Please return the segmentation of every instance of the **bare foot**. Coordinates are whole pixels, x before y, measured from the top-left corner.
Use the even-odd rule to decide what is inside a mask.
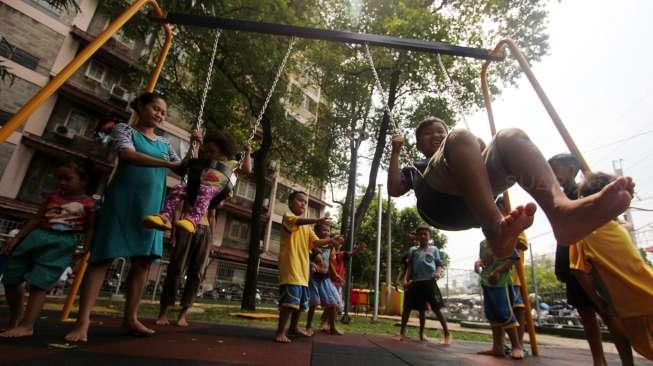
[[[336,328],[332,328],[334,329],[330,329],[329,334],[332,335],[344,335],[344,332],[341,331]]]
[[[290,332],[288,332],[292,335],[297,335],[305,337],[310,337],[313,335],[312,331],[312,329],[310,334],[306,331],[300,328],[297,328]]]
[[[491,246],[493,253],[500,258],[506,258],[512,254],[517,243],[517,239],[519,234],[532,225],[537,207],[534,203],[529,203],[525,206],[519,206],[513,209],[510,214],[504,217],[499,224],[497,232],[491,228],[483,228],[483,231]]]
[[[441,345],[451,345],[452,341],[452,336],[451,334],[447,334],[441,339],[440,344]]]
[[[330,328],[327,322],[322,322],[321,327],[320,325],[320,330],[323,332],[329,332]]]
[[[428,341],[431,339],[429,338],[423,334],[420,334],[420,341],[428,343]]]
[[[180,327],[188,327],[189,325],[185,316],[178,318],[176,325]]]
[[[484,355],[488,356],[499,357],[503,358],[505,356],[502,350],[488,349],[490,350],[486,350],[477,352],[478,355]]]
[[[399,341],[409,340],[410,339],[407,335],[403,334],[399,334],[401,335],[398,335],[395,339]]]
[[[315,334],[315,333],[312,328],[306,328],[304,335],[304,336],[311,337]]]
[[[286,335],[282,333],[283,334],[276,334],[275,337],[275,342],[280,343],[291,343],[291,341]]]
[[[13,338],[28,337],[33,335],[33,329],[32,327],[24,326],[18,326],[1,333],[0,332],[0,337],[5,338]]]
[[[87,323],[76,323],[76,324],[73,330],[67,334],[64,338],[66,341],[75,343],[78,342],[87,342],[87,336],[89,324]]]
[[[170,323],[168,318],[166,314],[159,316],[155,323],[157,325],[163,326],[171,324]]]
[[[630,177],[620,177],[606,186],[599,192],[591,196],[571,201],[568,206],[559,208],[555,214],[551,215],[550,220],[557,242],[563,244],[569,245],[575,243],[583,238],[599,227],[614,219],[628,208],[632,199],[635,185]]]
[[[511,358],[516,359],[522,359],[524,358],[524,354],[522,349],[517,348],[513,348],[511,351],[510,356]]]
[[[133,335],[142,336],[147,336],[154,335],[155,331],[143,325],[137,318],[133,320],[125,320],[122,325],[122,328],[128,333]]]

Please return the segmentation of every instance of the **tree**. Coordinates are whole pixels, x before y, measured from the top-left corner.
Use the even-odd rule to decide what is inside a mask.
[[[357,30],[364,32],[455,43],[478,47],[491,47],[498,38],[511,37],[522,48],[527,58],[533,61],[539,60],[548,50],[547,36],[544,32],[546,21],[545,1],[495,1],[479,2],[474,0],[450,1],[375,0],[363,2],[363,10]],[[452,112],[452,104],[460,104],[464,110],[480,104],[482,99],[478,80],[480,62],[461,58],[443,57],[444,64],[453,79],[459,86],[455,101],[442,95],[449,87],[441,69],[437,69],[432,56],[424,54],[383,50],[372,50],[380,79],[386,83],[380,92],[392,112],[399,129],[390,128],[391,117],[382,109],[375,111],[376,119],[381,123],[373,123],[375,137],[369,182],[356,214],[356,225],[362,221],[375,193],[377,173],[386,149],[388,132],[399,133],[401,129],[413,129],[421,118],[430,115],[437,115],[453,124],[458,117]],[[490,81],[493,92],[498,93],[503,82],[514,82],[519,70],[510,62],[498,66]]]
[[[537,283],[538,294],[544,301],[549,302],[560,300],[564,297],[565,285],[557,279],[554,269],[554,261],[551,257],[542,256],[534,259],[535,279]],[[529,293],[535,293],[535,288],[531,276],[531,264],[529,263],[525,265],[525,276],[527,279]]]

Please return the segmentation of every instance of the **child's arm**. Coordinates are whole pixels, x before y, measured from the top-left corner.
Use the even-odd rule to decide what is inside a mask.
[[[44,217],[46,209],[45,203],[41,205],[41,206],[35,216],[28,221],[21,229],[15,237],[8,239],[4,246],[3,251],[8,254],[30,233],[39,226],[40,221]]]
[[[440,265],[438,266],[436,266],[436,270],[434,274],[434,277],[436,280],[441,278],[442,277],[442,273],[444,269],[444,267]]]
[[[337,235],[332,237],[323,239],[319,239],[313,242],[312,245],[313,249],[314,247],[327,246],[325,245],[333,246],[337,244],[342,242],[345,238],[341,235]]]
[[[367,244],[365,243],[358,243],[354,248],[352,251],[346,252],[345,251],[345,256],[350,257],[358,254],[366,250],[367,248]]]
[[[90,248],[94,234],[95,228],[96,216],[95,212],[89,212],[87,219],[86,229],[84,233],[84,237],[83,248],[81,252],[75,255],[75,257],[81,256],[88,252]]]
[[[320,218],[313,219],[307,218],[297,218],[294,224],[298,226],[307,225],[320,224],[325,225],[329,225],[329,217],[324,217]]]
[[[402,135],[395,135],[392,139],[392,148],[388,173],[388,178],[387,182],[388,188],[388,193],[390,196],[397,197],[401,196],[409,190],[403,183],[401,177],[401,172],[399,164],[399,158],[404,139]]]
[[[251,145],[247,144],[244,147],[244,153],[245,155],[243,160],[241,166],[236,169],[236,173],[238,176],[251,174],[252,170]]]
[[[514,265],[515,261],[513,258],[508,258],[501,264],[494,269],[491,273],[489,277],[489,281],[492,283],[496,283],[498,280],[499,276],[500,276],[508,270]]]

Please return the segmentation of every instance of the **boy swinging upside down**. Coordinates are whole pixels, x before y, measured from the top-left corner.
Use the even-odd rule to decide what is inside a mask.
[[[445,122],[438,118],[430,117],[420,123],[416,130],[417,148],[426,158],[415,162],[413,166],[399,169],[399,156],[403,143],[403,138],[400,134],[393,137],[388,179],[388,191],[391,196],[399,197],[413,188],[417,198],[417,207],[422,217],[433,226],[447,230],[463,230],[480,226],[494,253],[501,258],[510,257],[515,247],[518,235],[533,223],[536,206],[533,202],[514,208],[508,216],[503,215],[494,202],[495,197],[509,188],[516,182],[531,195],[547,215],[558,243],[574,243],[628,208],[633,195],[634,185],[630,177],[620,177],[597,193],[579,200],[570,200],[565,196],[549,166],[540,152],[524,132],[518,129],[506,129],[498,132],[487,148],[471,132],[461,129],[449,131]]]

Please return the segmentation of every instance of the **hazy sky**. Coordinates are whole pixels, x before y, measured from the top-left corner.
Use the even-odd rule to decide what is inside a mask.
[[[533,66],[535,74],[593,170],[612,172],[612,161],[622,159],[624,173],[634,178],[641,201],[633,200],[633,206],[653,209],[653,118],[647,109],[652,103],[653,92],[651,64],[653,51],[648,40],[653,39],[653,29],[650,25],[650,16],[653,12],[653,0],[625,0],[617,3],[603,0],[551,1],[548,31],[550,38],[550,54]],[[547,158],[557,153],[568,151],[526,79],[522,77],[517,87],[506,89],[493,103],[498,128],[509,127],[520,127],[528,133]],[[447,250],[452,259],[451,268],[471,268],[482,236],[480,230],[469,230],[464,232],[445,232],[449,239]],[[538,212],[535,223],[527,232],[532,242],[535,253],[553,253],[555,244],[547,221],[542,212]],[[468,115],[467,120],[473,132],[488,142],[490,135],[485,110]],[[653,222],[653,214],[633,212],[636,230]],[[358,184],[367,185],[369,162],[360,158]],[[520,188],[510,190],[513,204],[523,204],[531,199]],[[396,201],[400,207],[415,205],[414,196],[408,195]],[[378,183],[386,183],[386,172],[380,172]],[[653,242],[640,242],[639,246],[651,246]],[[383,193],[387,197],[385,187]]]

